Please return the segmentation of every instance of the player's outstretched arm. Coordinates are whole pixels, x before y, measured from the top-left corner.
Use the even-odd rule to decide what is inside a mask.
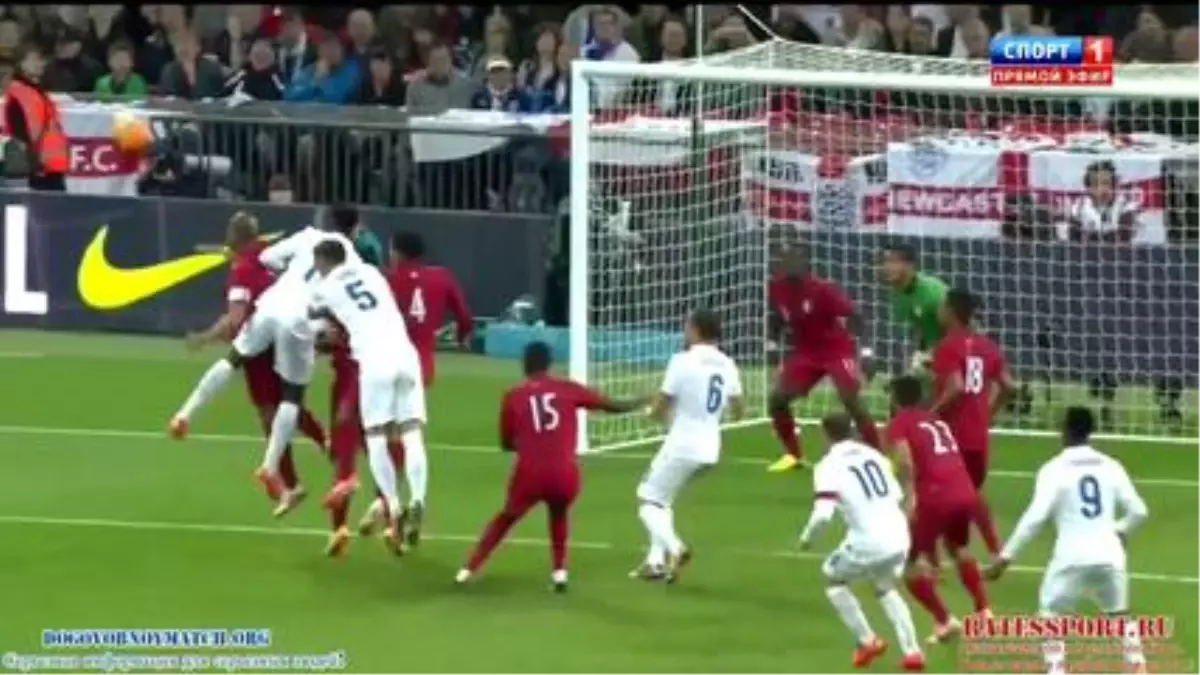
[[[1033,499],[1021,517],[1012,534],[999,555],[999,560],[1002,564],[1001,569],[1016,557],[1022,548],[1037,535],[1041,528],[1052,514],[1057,490],[1050,466],[1045,466],[1038,472]]]
[[[994,419],[998,414],[1004,410],[1017,387],[1009,369],[1005,367],[996,381],[990,405],[989,418]]]
[[[637,399],[621,400],[614,400],[603,396],[597,405],[590,408],[596,410],[611,414],[626,414],[640,409],[644,409],[649,405],[651,401],[650,397],[642,397]]]
[[[649,413],[652,418],[660,422],[665,424],[669,422],[674,403],[673,397],[661,392],[659,392],[654,395],[650,405],[650,409]]]
[[[833,518],[836,512],[836,497],[818,492],[815,499],[813,509],[808,520],[799,537],[798,544],[800,548],[804,549],[811,545],[812,540],[816,537]]]
[[[188,334],[185,339],[188,349],[199,349],[211,344],[229,339],[234,331],[245,319],[249,310],[249,303],[240,301],[229,302],[229,308],[207,328],[201,331]]]

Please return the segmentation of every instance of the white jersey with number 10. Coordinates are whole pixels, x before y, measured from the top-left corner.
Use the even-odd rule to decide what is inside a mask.
[[[814,468],[814,496],[818,499],[834,499],[847,527],[846,542],[862,552],[903,550],[908,547],[909,531],[906,517],[900,505],[903,497],[902,489],[895,477],[891,462],[874,448],[855,440],[845,440],[833,444]]]
[[[386,280],[378,270],[371,265],[347,263],[333,270],[313,287],[311,306],[315,309],[326,309],[342,326],[348,334],[352,355],[363,371],[401,372],[420,380],[420,368],[417,354],[408,335],[405,323]]]

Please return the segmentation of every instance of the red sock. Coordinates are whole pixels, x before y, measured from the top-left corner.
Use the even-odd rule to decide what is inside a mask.
[[[303,408],[298,419],[298,428],[305,436],[310,439],[321,448],[326,448],[327,438],[325,430],[319,422],[307,408]]]
[[[402,470],[404,466],[405,449],[402,441],[398,439],[394,440],[389,440],[388,447],[389,453],[394,464],[398,470]]]
[[[911,595],[926,611],[930,613],[938,625],[945,624],[949,619],[949,613],[937,590],[932,578],[927,575],[921,575],[907,580],[907,586]]]
[[[299,485],[299,479],[292,454],[290,445],[286,447],[279,464],[279,473],[284,485],[287,489],[291,490]]]
[[[789,455],[799,458],[803,456],[799,439],[796,433],[796,425],[790,409],[775,412],[771,414],[772,425],[775,433]]]
[[[957,569],[960,580],[972,598],[976,612],[981,612],[989,607],[988,601],[980,569],[974,559],[968,558],[958,560]]]
[[[481,567],[504,538],[513,525],[517,522],[517,519],[505,511],[500,511],[492,520],[485,529],[476,547],[472,553],[467,563],[466,568],[473,573]]]
[[[552,570],[566,570],[567,546],[569,534],[569,513],[566,509],[548,508],[549,528],[552,556]]]
[[[994,557],[999,553],[1001,547],[998,535],[997,535],[990,507],[984,499],[980,497],[978,510],[976,516],[976,524],[979,529],[989,554]]]
[[[354,475],[355,471],[357,453],[361,442],[361,436],[357,425],[336,425],[332,430],[330,441],[330,458],[334,465],[335,473],[334,477],[335,481],[346,479]]]
[[[867,444],[877,449],[881,448],[879,433],[877,426],[869,414],[867,414],[855,420],[856,425],[863,441]]]

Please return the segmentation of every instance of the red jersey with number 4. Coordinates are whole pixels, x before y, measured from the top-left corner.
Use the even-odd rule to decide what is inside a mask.
[[[914,482],[918,506],[938,507],[968,503],[976,498],[976,493],[971,478],[960,454],[958,445],[949,425],[929,411],[918,408],[903,408],[894,415],[887,426],[886,439],[889,446],[904,443],[909,449],[914,475]]]
[[[570,380],[546,375],[531,377],[508,391],[503,398],[500,423],[500,434],[503,447],[516,450],[518,469],[537,470],[552,470],[575,465],[578,430],[578,411],[601,408],[606,402],[603,396],[585,386]]]
[[[460,342],[466,339],[473,327],[472,317],[459,284],[448,269],[438,266],[429,266],[419,263],[406,262],[393,265],[387,272],[387,277],[399,308],[404,317],[410,338],[419,353],[427,384],[433,380],[433,356],[436,349],[439,331],[445,324],[448,311],[454,314],[456,322],[456,337]]]
[[[246,319],[253,313],[255,304],[260,295],[274,282],[275,277],[272,271],[259,261],[259,255],[266,246],[262,241],[255,241],[233,257],[226,283],[226,297],[227,303],[243,302],[249,304]],[[240,329],[236,325],[233,330]]]
[[[819,359],[853,357],[856,353],[855,341],[845,324],[845,319],[854,313],[854,306],[845,294],[834,284],[810,274],[794,278],[779,274],[771,279],[768,286],[768,301],[770,306],[787,323],[793,348],[798,354]]]
[[[963,330],[947,333],[935,348],[932,359],[935,401],[942,394],[952,377],[962,377],[962,392],[941,415],[949,426],[963,451],[973,453],[987,453],[989,446],[990,410],[992,389],[1007,368],[1005,357],[999,345],[985,335]]]

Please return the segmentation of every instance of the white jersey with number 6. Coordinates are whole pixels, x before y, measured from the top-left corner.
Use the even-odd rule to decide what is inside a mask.
[[[903,496],[902,489],[895,477],[891,462],[877,450],[859,441],[845,440],[833,444],[814,468],[814,498],[835,500],[847,528],[845,543],[862,552],[872,554],[884,554],[907,549],[909,542],[908,522],[901,507]]]
[[[660,392],[672,399],[673,413],[663,446],[663,453],[707,463],[715,463],[719,459],[721,435],[721,420],[730,398],[743,396],[739,370],[735,362],[718,348],[707,344],[698,344],[676,354],[670,359]]]

